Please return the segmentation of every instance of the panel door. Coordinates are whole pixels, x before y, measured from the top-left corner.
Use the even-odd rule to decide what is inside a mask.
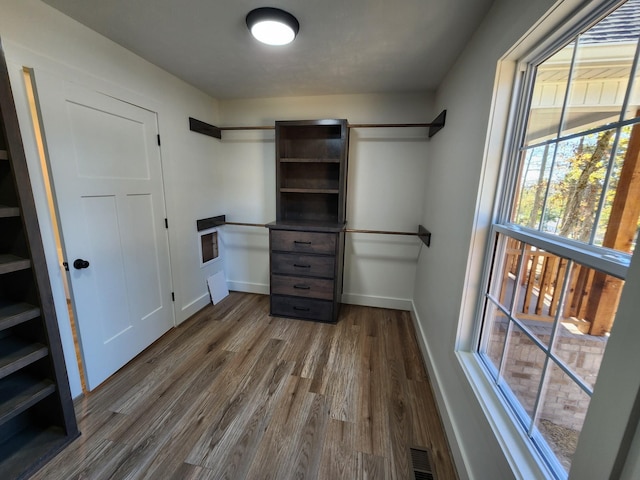
[[[167,232],[164,225],[165,211],[163,184],[156,113],[71,83],[37,70],[35,77],[39,105],[66,259],[69,265],[69,278],[89,390],[93,389],[173,326],[173,311],[171,303],[171,280]]]

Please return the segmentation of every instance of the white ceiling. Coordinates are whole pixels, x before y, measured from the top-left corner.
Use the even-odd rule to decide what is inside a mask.
[[[455,60],[490,6],[492,0],[274,0],[268,3],[251,0],[42,0],[48,4],[218,99],[282,96],[364,93],[416,92],[435,89]],[[260,6],[278,7],[292,13],[300,21],[300,33],[293,43],[284,47],[271,47],[259,44],[250,36],[245,23],[246,13]]]

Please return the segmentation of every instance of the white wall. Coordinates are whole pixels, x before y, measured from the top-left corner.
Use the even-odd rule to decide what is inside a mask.
[[[73,395],[77,396],[81,391],[71,336],[61,273],[58,267],[52,230],[21,71],[23,66],[46,70],[55,75],[69,79],[86,87],[109,93],[157,112],[162,143],[161,151],[165,185],[173,284],[176,296],[175,312],[176,322],[181,322],[210,301],[205,280],[214,267],[200,269],[195,219],[216,215],[222,206],[217,140],[188,131],[188,117],[192,116],[214,124],[218,122],[217,104],[215,100],[83,26],[37,0],[1,0],[0,5],[0,34],[9,65],[16,106],[18,111],[43,237]]]
[[[402,231],[417,231],[424,197],[424,180],[428,166],[426,128],[386,129],[351,129],[348,173],[347,220],[350,228]],[[328,118],[347,118],[350,123],[409,123],[430,122],[433,118],[432,95],[348,95],[220,101],[221,124],[228,126],[255,126],[274,125],[274,120],[286,120]],[[422,244],[414,237],[347,233],[343,301],[349,303],[410,309],[416,263]],[[265,223],[275,221],[275,147],[273,131],[224,132],[221,149],[222,174],[227,221]],[[268,234],[266,229],[226,226],[223,235],[227,257],[225,265],[230,287],[238,290],[268,293]]]
[[[435,110],[447,108],[447,126],[430,144],[423,223],[433,234],[431,248],[424,251],[419,260],[414,297],[415,313],[440,407],[461,478],[544,478],[547,473],[536,466],[523,438],[510,425],[509,415],[497,406],[499,399],[480,381],[481,375],[470,366],[476,364],[472,354],[465,353],[473,350],[473,330],[481,269],[494,202],[515,66],[514,59],[553,32],[555,26],[580,4],[579,0],[551,1],[497,0],[493,7],[436,93]],[[601,393],[599,380],[574,465],[576,473],[572,478],[609,478],[593,474],[590,463],[594,461],[595,445],[604,443],[595,431],[612,412],[602,407],[610,402],[614,388]],[[633,383],[635,391],[616,403],[620,408],[614,415],[617,426],[607,433],[615,448],[628,417],[638,387]],[[637,312],[640,307],[638,296],[626,292],[619,311]],[[614,336],[631,322],[629,317],[619,316],[605,358],[617,349]],[[603,362],[602,374],[614,384],[625,380]],[[611,360],[609,364],[630,373],[630,365],[638,365],[637,353],[632,364]],[[610,468],[612,454],[608,452],[603,459]],[[500,59],[508,53],[508,59],[497,68]],[[504,436],[493,434],[498,430],[511,433]],[[630,273],[633,278],[639,275],[638,271]],[[477,380],[473,387],[469,379]]]

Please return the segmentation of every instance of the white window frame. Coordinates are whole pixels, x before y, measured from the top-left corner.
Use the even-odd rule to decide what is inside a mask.
[[[475,284],[478,288],[478,295],[468,294],[464,298],[456,354],[474,392],[515,475],[519,478],[550,478],[557,475],[556,469],[550,467],[521,428],[518,418],[497,388],[477,350],[480,340],[485,293],[488,287],[488,275],[496,232],[502,231],[527,242],[536,244],[549,251],[623,279],[629,266],[631,256],[569,240],[516,225],[498,221],[509,218],[513,201],[511,183],[515,177],[519,159],[517,134],[524,135],[527,107],[521,100],[532,86],[524,84],[531,78],[525,75],[528,65],[545,58],[569,42],[579,33],[624,2],[623,0],[604,0],[597,5],[583,6],[564,19],[557,28],[551,28],[547,35],[535,31],[529,32],[522,42],[531,46],[528,52],[520,55],[520,61],[514,61],[514,52],[523,50],[523,44],[516,45],[500,63],[496,80],[496,91],[505,87],[504,73],[516,72],[511,79],[512,91],[508,113],[504,105],[505,97],[504,92],[495,94],[485,156],[496,154],[496,144],[500,142],[502,149],[500,167],[496,180],[482,178],[483,185],[496,185],[492,221],[485,232],[481,232],[472,241],[467,281],[468,286]],[[483,266],[478,267],[478,263],[471,260],[474,252],[484,252]],[[481,192],[478,205],[486,202],[491,193]]]

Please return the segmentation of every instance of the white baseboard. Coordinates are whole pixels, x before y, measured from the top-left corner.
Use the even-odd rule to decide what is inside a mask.
[[[441,381],[440,376],[434,365],[426,339],[425,331],[423,331],[416,310],[415,305],[412,300],[410,310],[411,316],[415,330],[418,344],[430,377],[430,383],[435,396],[442,423],[449,441],[450,448],[457,470],[460,479],[469,478],[469,473],[466,468],[464,454],[460,448],[460,444],[457,440],[457,432],[447,407],[448,403],[444,392],[440,389]]]
[[[192,316],[200,310],[212,302],[208,291],[205,293],[193,300],[187,304],[182,306],[179,311],[176,311],[176,326],[180,324]]]
[[[409,299],[404,299],[356,294],[343,293],[342,298],[342,303],[357,305],[400,310],[408,311],[412,310],[412,301]]]
[[[245,282],[233,281],[227,280],[227,283],[229,290],[250,293],[269,295],[270,293],[270,289],[269,285],[265,284],[261,284]]]

